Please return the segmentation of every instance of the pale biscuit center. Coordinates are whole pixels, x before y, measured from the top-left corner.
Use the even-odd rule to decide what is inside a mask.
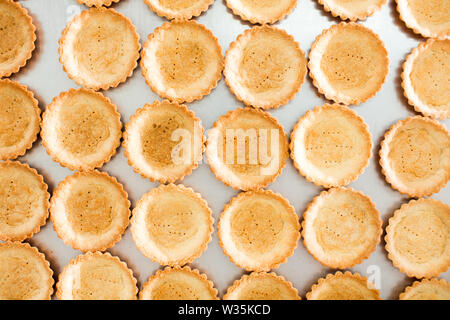
[[[167,281],[161,278],[160,282],[162,282],[152,290],[152,299],[157,300],[200,300],[200,296],[195,288],[186,281],[171,279]]]
[[[108,191],[102,184],[90,183],[72,189],[65,203],[68,220],[75,232],[87,234],[99,235],[109,230],[115,217],[115,211]]]
[[[90,300],[94,299],[111,300],[117,300],[123,298],[122,292],[129,286],[124,270],[117,266],[117,262],[109,261],[105,259],[95,259],[97,260],[85,261],[80,267],[79,273],[73,280],[73,288],[72,290],[73,298],[77,300]]]
[[[277,245],[282,235],[284,224],[281,213],[272,205],[266,202],[256,200],[248,203],[243,203],[232,215],[230,220],[231,230],[231,236],[237,247],[243,248],[241,250],[251,255],[262,255],[273,250]]]
[[[155,119],[144,128],[141,134],[142,148],[142,152],[146,160],[156,166],[167,167],[174,164],[172,153],[176,145],[180,143],[181,137],[177,139],[172,139],[174,132],[178,129],[184,128],[184,121],[179,115],[171,114],[170,116],[157,119]],[[182,157],[185,155],[181,154],[178,156]]]
[[[161,73],[166,83],[175,88],[188,89],[201,78],[204,77],[207,65],[207,59],[208,51],[201,42],[184,38],[180,36],[175,36],[171,41],[163,42],[156,52],[156,58],[160,67]]]
[[[380,72],[380,68],[385,65],[385,53],[382,46],[372,34],[368,34],[366,30],[357,30],[348,28],[342,29],[331,37],[327,45],[321,61],[321,69],[327,77],[330,84],[336,91],[344,93],[351,96],[355,95],[372,93],[377,90],[384,80],[385,72]]]
[[[308,130],[305,135],[305,146],[307,153],[307,158],[318,167],[329,168],[338,167],[350,159],[353,159],[359,151],[355,149],[355,141],[354,136],[347,125],[337,118],[329,120],[323,120],[317,123]]]
[[[320,291],[317,297],[321,300],[364,300],[368,298],[374,298],[375,294],[369,289],[358,281],[347,278],[342,279],[334,279],[327,281],[320,286]]]
[[[0,270],[0,299],[22,300],[26,300],[37,296],[41,290],[40,271],[32,261],[18,255],[8,254],[7,256],[1,257]]]
[[[323,250],[327,252],[339,252],[346,253],[353,250],[367,245],[367,241],[374,237],[371,228],[373,221],[364,209],[351,203],[342,203],[338,205],[330,205],[320,209],[314,222],[314,228],[316,235],[317,241]]]
[[[129,26],[127,22],[121,17],[111,13],[92,13],[84,22],[77,34],[76,40],[74,44],[74,55],[82,74],[86,74],[91,78],[103,83],[105,77],[109,78],[122,77],[123,73],[130,69],[130,56],[136,55],[136,50],[133,30]]]
[[[450,1],[446,0],[407,0],[408,3],[415,17],[419,23],[432,24],[430,25],[450,24]]]
[[[110,136],[111,133],[107,119],[101,110],[94,106],[86,104],[80,104],[70,108],[61,108],[59,131],[59,138],[64,147],[64,149],[76,156],[83,156],[95,153]]]
[[[239,292],[238,297],[241,300],[283,300],[290,296],[285,287],[285,283],[280,283],[277,281],[269,279],[254,279],[246,283],[242,286],[238,288]]]
[[[389,154],[389,158],[396,160],[392,162],[393,169],[402,180],[411,182],[418,181],[431,177],[439,170],[441,162],[441,148],[427,129],[423,128],[408,128],[398,132],[393,139]]]
[[[439,258],[445,253],[447,243],[448,233],[447,227],[440,217],[429,211],[420,210],[406,215],[399,221],[394,230],[394,235],[395,239],[394,246],[396,250],[404,257],[415,264],[423,264]]]
[[[42,206],[41,202],[42,198],[37,190],[38,186],[34,183],[28,180],[30,178],[25,175],[15,175],[15,177],[1,174],[0,179],[0,185],[2,186],[0,189],[0,224],[12,227],[18,227],[28,222],[34,216],[36,208],[41,208]]]
[[[244,86],[254,93],[261,93],[269,91],[278,91],[285,83],[289,73],[297,68],[296,61],[291,58],[290,51],[281,46],[279,42],[269,41],[264,41],[260,39],[249,43],[246,47],[243,53],[240,68],[242,75],[242,81]]]
[[[160,246],[169,249],[177,248],[181,246],[183,242],[189,241],[192,238],[198,233],[199,226],[197,225],[198,215],[186,201],[181,201],[173,200],[169,202],[157,201],[148,208],[148,212],[146,218],[147,229],[152,240]]]

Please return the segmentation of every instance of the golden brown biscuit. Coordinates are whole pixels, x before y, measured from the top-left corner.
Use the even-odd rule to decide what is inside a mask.
[[[151,190],[140,199],[133,211],[131,230],[133,238],[139,250],[147,257],[163,265],[183,265],[191,262],[197,258],[205,251],[213,233],[213,225],[214,221],[211,210],[205,200],[191,189],[181,185],[161,185]]]
[[[50,206],[50,217],[56,232],[63,241],[74,248],[83,251],[104,251],[112,246],[120,240],[129,223],[130,211],[130,203],[122,186],[116,179],[103,172],[95,171],[79,172],[67,177],[54,190]]]
[[[232,10],[235,15],[239,15],[241,19],[246,20],[252,23],[267,24],[272,24],[284,18],[293,11],[297,4],[297,0],[226,0],[226,5]]]
[[[416,33],[420,34],[424,37],[429,37],[442,39],[447,38],[450,34],[450,2],[446,0],[396,0],[397,4],[397,10],[400,14],[400,18],[404,21],[406,25]]]
[[[35,32],[36,28],[33,24],[32,19],[28,14],[28,11],[20,5],[20,3],[10,0],[0,0],[0,78],[4,77],[8,77],[13,73],[18,72],[20,68],[24,66],[30,58],[35,48],[35,44],[36,36]]]
[[[33,236],[35,233],[39,232],[41,226],[45,225],[47,219],[49,214],[49,201],[50,195],[47,191],[48,187],[43,178],[35,169],[30,168],[27,164],[23,164],[19,162],[8,162],[0,162],[0,240],[5,241],[22,241]]]
[[[324,265],[336,269],[346,269],[360,263],[369,257],[371,253],[375,251],[382,233],[382,223],[379,213],[371,199],[359,191],[345,188],[334,188],[323,192],[310,203],[303,216],[302,233],[304,243],[308,251],[320,262]]]
[[[402,193],[407,194],[411,197],[419,197],[428,196],[437,192],[445,186],[450,178],[450,134],[446,127],[438,122],[429,118],[419,116],[415,116],[399,121],[390,128],[381,144],[380,155],[380,164],[384,175],[393,188]]]
[[[428,278],[437,276],[441,273],[447,271],[450,266],[450,242],[447,240],[450,236],[450,206],[434,199],[420,199],[418,200],[412,200],[394,212],[394,216],[389,219],[389,224],[386,229],[385,241],[389,259],[393,262],[394,266],[411,277],[422,278]]]
[[[74,18],[65,28],[59,41],[59,49],[60,61],[68,75],[72,79],[78,84],[94,90],[114,88],[131,76],[137,64],[140,46],[139,37],[135,27],[129,19],[117,11],[102,7],[85,10]]]
[[[0,83],[0,160],[14,159],[25,154],[26,151],[31,148],[33,143],[37,138],[40,128],[40,111],[38,103],[33,94],[27,87],[8,79],[2,79]]]
[[[366,277],[362,277],[357,273],[351,274],[353,273],[347,271],[346,273],[338,272],[334,274],[329,274],[324,278],[319,279],[318,283],[313,286],[306,296],[308,300],[381,300],[378,290],[374,288],[373,284],[369,282]]]
[[[126,263],[121,261],[118,257],[112,256],[108,253],[93,252],[89,252],[83,255],[79,255],[76,259],[71,260],[69,264],[65,266],[63,270],[60,274],[56,286],[57,290],[56,294],[59,299],[64,300],[135,300],[138,290],[136,284],[137,282],[133,275],[133,271],[128,268]]]
[[[303,84],[307,72],[306,59],[304,53],[292,36],[287,34],[284,30],[265,25],[260,27],[254,27],[246,31],[238,37],[236,41],[231,44],[226,56],[224,74],[227,85],[239,101],[243,101],[246,105],[268,109],[278,108],[292,100]]]
[[[207,10],[213,4],[214,0],[144,0],[146,4],[150,7],[150,9],[156,13],[160,16],[165,17],[170,20],[175,19],[181,19],[179,20],[187,19],[187,20],[200,15]]]
[[[50,265],[43,254],[39,252],[37,248],[31,247],[28,243],[10,242],[0,243],[0,300],[49,300],[53,292],[53,287],[54,281],[52,276],[54,272],[50,269]]]
[[[368,127],[364,120],[352,110],[346,106],[326,104],[308,111],[299,120],[291,133],[290,154],[298,171],[309,181],[327,188],[333,187],[344,186],[357,179],[369,164],[372,146],[371,137]]]
[[[313,80],[314,86],[328,99],[346,105],[356,105],[366,101],[375,96],[385,82],[389,69],[389,61],[388,54],[383,42],[373,31],[359,24],[343,22],[324,31],[316,39],[311,48],[309,56],[309,65],[310,75]]]
[[[144,285],[139,295],[140,300],[218,300],[218,291],[214,287],[213,283],[207,279],[206,274],[202,274],[197,270],[186,266],[184,267],[167,267],[163,270],[159,270],[152,276],[148,280]]]
[[[424,279],[421,281],[415,281],[412,286],[407,287],[404,292],[400,293],[399,300],[450,300],[450,284],[444,279],[440,279],[434,278],[432,279]]]
[[[223,68],[223,60],[222,50],[216,37],[205,26],[194,21],[186,20],[176,20],[164,23],[161,27],[156,28],[145,43],[141,53],[141,65],[143,75],[151,89],[161,97],[180,103],[198,100],[212,91],[220,80]]]
[[[85,89],[72,89],[62,93],[48,105],[43,115],[41,136],[43,144],[48,154],[56,161],[72,170],[86,171],[101,167],[104,163],[108,162],[115,153],[120,144],[122,126],[119,113],[110,100],[100,93]]]
[[[414,106],[415,111],[422,113],[427,116],[444,119],[450,117],[450,82],[447,77],[450,73],[450,40],[442,40],[431,39],[422,43],[409,54],[403,66],[402,79],[402,86],[404,90],[404,94],[410,105]]]
[[[284,197],[271,191],[262,189],[257,191],[242,192],[228,203],[221,214],[218,226],[218,232],[219,242],[224,252],[236,265],[249,271],[267,271],[278,268],[279,265],[286,262],[288,257],[292,256],[300,238],[300,228],[299,219],[294,209]]]
[[[85,4],[85,5],[90,7],[94,6],[98,7],[105,6],[109,6],[113,3],[116,3],[120,1],[121,0],[79,0],[77,1],[81,4]]]
[[[335,17],[340,17],[340,19],[354,21],[359,20],[363,20],[372,15],[382,7],[386,2],[386,0],[318,0],[318,2],[324,6],[325,11],[330,12]]]
[[[201,120],[195,116],[194,112],[189,110],[186,106],[165,100],[161,102],[156,101],[151,104],[147,104],[133,115],[126,126],[123,145],[125,149],[125,155],[133,169],[144,177],[164,183],[172,183],[178,180],[181,181],[187,175],[191,174],[203,157],[204,145],[204,129],[201,124]]]
[[[296,289],[293,287],[291,282],[287,281],[284,277],[276,275],[275,273],[254,272],[249,275],[244,275],[241,279],[237,280],[228,288],[226,293],[223,298],[225,300],[301,300]]]
[[[210,168],[219,180],[235,189],[250,190],[263,188],[270,184],[280,175],[288,157],[288,142],[284,129],[275,118],[268,113],[258,109],[248,108],[238,108],[238,109],[230,111],[215,122],[213,129],[209,131],[206,152]]]

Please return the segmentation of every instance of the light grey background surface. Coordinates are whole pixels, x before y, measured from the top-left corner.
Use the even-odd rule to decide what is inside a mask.
[[[350,186],[365,193],[373,199],[382,215],[385,227],[394,210],[409,199],[390,187],[385,181],[378,164],[379,143],[385,132],[396,121],[415,114],[403,97],[400,81],[401,65],[407,54],[423,39],[406,28],[395,10],[394,0],[389,0],[383,9],[361,23],[376,32],[386,44],[390,58],[390,73],[381,92],[374,98],[353,109],[369,124],[374,144],[373,156],[366,171]],[[35,93],[42,109],[63,91],[77,86],[64,72],[58,58],[58,40],[68,20],[75,14],[87,8],[72,0],[20,0],[21,4],[28,9],[37,28],[37,48],[27,66],[11,78],[28,86]],[[276,25],[294,36],[307,54],[313,41],[323,30],[341,21],[329,14],[314,0],[299,0],[297,8],[285,19]],[[380,287],[383,299],[394,299],[408,285],[413,281],[397,270],[388,259],[382,242],[370,258],[351,270],[368,276]],[[222,252],[215,232],[206,252],[191,265],[208,275],[222,295],[233,281],[241,277],[244,271],[234,265]],[[276,271],[292,282],[303,298],[318,278],[334,271],[322,266],[309,255],[301,241],[293,256]],[[132,77],[118,87],[104,92],[118,107],[124,124],[136,109],[158,98],[146,84],[138,66]],[[251,26],[234,15],[227,9],[223,0],[216,0],[212,7],[196,20],[213,31],[225,51],[238,35]],[[201,193],[212,209],[216,220],[224,206],[238,192],[218,181],[211,172],[207,164],[203,164],[182,182]],[[307,205],[322,189],[306,181],[295,169],[290,158],[283,173],[269,188],[287,197],[300,216]],[[217,88],[206,98],[188,105],[202,121],[206,129],[211,128],[215,120],[229,110],[242,107],[221,80]],[[271,112],[280,122],[289,135],[297,119],[308,110],[327,101],[319,95],[308,77],[300,92],[289,104]],[[65,245],[53,230],[52,225],[50,221],[30,242],[46,254],[57,276],[69,261],[81,253]],[[117,155],[102,169],[118,178],[128,193],[133,206],[142,195],[158,185],[133,172],[120,148]],[[137,250],[128,229],[122,240],[109,251],[128,263],[134,272],[140,287],[160,266],[146,258]],[[132,20],[140,34],[142,44],[151,32],[166,20],[157,16],[145,5],[143,0],[121,0],[118,4],[111,6]],[[19,159],[36,168],[44,177],[51,191],[68,175],[73,173],[57,164],[47,155],[39,139],[25,156]],[[450,203],[450,186],[432,197]],[[440,276],[450,281],[450,271]],[[445,124],[450,125],[448,119]]]

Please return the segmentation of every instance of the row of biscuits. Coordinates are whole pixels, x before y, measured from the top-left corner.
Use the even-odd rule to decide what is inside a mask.
[[[380,215],[371,199],[360,192],[349,188],[340,187],[330,189],[315,197],[303,214],[302,229],[295,210],[284,197],[269,190],[260,189],[240,193],[225,206],[218,224],[218,235],[220,244],[225,254],[238,266],[248,271],[269,271],[277,268],[291,256],[298,244],[301,228],[304,244],[310,253],[325,266],[336,269],[350,268],[368,258],[379,243],[382,232]],[[105,251],[119,241],[130,222],[130,203],[122,186],[116,179],[103,172],[94,171],[78,172],[62,181],[54,191],[51,200],[42,176],[28,166],[17,162],[8,161],[0,164],[0,177],[2,185],[2,212],[0,228],[0,239],[6,241],[22,241],[33,236],[46,221],[49,211],[54,228],[60,238],[75,249],[87,252]],[[137,247],[145,256],[161,265],[182,266],[192,262],[205,251],[214,230],[212,213],[206,201],[191,189],[180,185],[168,184],[152,189],[138,201],[131,219],[131,232]],[[386,229],[386,249],[394,265],[409,276],[419,278],[432,278],[448,270],[450,263],[450,249],[446,239],[450,217],[450,206],[433,199],[410,200],[395,212]]]
[[[444,37],[449,35],[449,31],[446,25],[446,16],[444,4],[437,2],[419,2],[412,0],[396,0],[397,4],[397,10],[405,24],[416,33],[420,34],[425,37]],[[257,1],[235,0],[226,0],[225,2],[229,9],[236,15],[240,16],[240,18],[254,24],[272,24],[285,18],[288,14],[292,12],[297,5],[298,0],[268,1],[261,3]],[[338,17],[343,20],[348,20],[352,21],[363,20],[372,15],[382,7],[388,1],[384,0],[365,0],[361,1],[331,0],[317,0],[323,6],[325,11],[330,12],[333,16]],[[214,0],[203,0],[191,1],[187,3],[179,3],[167,2],[159,0],[144,0],[147,5],[157,14],[170,20],[175,19],[190,19],[198,16],[207,10],[213,4]],[[119,2],[119,0],[78,0],[79,4],[84,4],[90,7],[110,6],[114,2]]]
[[[132,21],[113,9],[99,7],[83,11],[66,26],[59,41],[60,62],[70,78],[80,85],[95,90],[114,88],[131,76],[139,58],[143,74],[148,85],[161,97],[179,103],[197,101],[215,88],[223,73],[227,84],[236,97],[246,105],[266,109],[278,108],[293,99],[304,81],[308,68],[314,84],[327,99],[346,105],[357,105],[373,97],[381,88],[386,79],[389,69],[388,52],[378,35],[360,24],[343,22],[323,31],[316,39],[311,48],[308,66],[304,53],[294,38],[283,30],[267,25],[253,27],[242,34],[230,46],[224,58],[217,39],[210,30],[195,21],[187,20],[176,20],[164,23],[150,34],[141,51],[138,35]],[[443,119],[449,117],[450,111],[446,98],[449,46],[449,41],[445,36],[430,39],[417,47],[408,57],[403,67],[402,77],[405,96],[414,108],[425,115]],[[6,77],[19,70],[31,56],[36,38],[35,31],[31,18],[23,8],[10,0],[2,0],[2,9],[8,12],[15,22],[16,29],[11,27],[2,29],[5,36],[4,62],[0,65],[0,77]],[[12,51],[21,53],[12,58],[8,55]],[[21,37],[13,36],[19,32]]]
[[[217,120],[205,140],[202,122],[186,106],[165,100],[147,104],[136,112],[125,127],[123,146],[130,165],[145,178],[163,183],[172,183],[181,180],[195,169],[206,150],[209,166],[219,180],[238,190],[250,190],[267,187],[281,172],[290,153],[296,168],[307,180],[327,188],[344,186],[355,180],[369,164],[373,146],[369,129],[364,120],[348,107],[326,104],[308,111],[299,119],[291,134],[290,145],[284,129],[273,116],[263,110],[246,107],[232,110]],[[41,127],[42,143],[53,159],[71,170],[88,171],[98,168],[109,161],[121,144],[122,126],[117,108],[110,100],[100,93],[87,89],[72,89],[55,98],[46,109],[41,123],[37,102],[31,91],[16,82],[0,79],[0,98],[4,107],[5,121],[0,159],[7,160],[23,155],[36,139]],[[380,164],[387,181],[397,190],[412,197],[430,196],[445,187],[450,177],[450,134],[445,125],[427,117],[415,116],[400,121],[393,125],[385,135],[380,148]]]
[[[135,300],[138,293],[137,282],[126,263],[108,253],[92,252],[79,256],[68,264],[62,272],[56,285],[56,294],[59,299],[68,300]],[[0,264],[1,273],[7,276],[0,284],[0,299],[50,299],[53,293],[53,273],[44,255],[28,244],[8,242],[0,245],[0,260],[9,262]],[[218,300],[218,292],[211,281],[197,270],[186,266],[182,267],[176,266],[159,270],[149,278],[139,293],[139,298],[143,300]],[[289,281],[273,272],[254,272],[234,282],[223,297],[224,300],[301,300],[298,292]],[[320,279],[305,296],[309,300],[380,300],[379,293],[367,279],[357,274],[337,272]],[[408,287],[399,296],[399,300],[450,300],[450,284],[442,279],[425,279]]]

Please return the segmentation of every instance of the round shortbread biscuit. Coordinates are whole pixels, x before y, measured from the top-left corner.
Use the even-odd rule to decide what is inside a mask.
[[[450,244],[448,240],[450,236],[450,206],[434,199],[420,199],[418,200],[412,200],[394,212],[394,216],[389,219],[389,224],[386,229],[386,234],[385,239],[388,256],[395,266],[410,277],[423,278],[429,278],[437,276],[443,272],[446,272],[450,266]]]
[[[237,280],[228,288],[226,293],[223,298],[225,300],[301,300],[296,289],[293,287],[291,282],[287,281],[284,277],[276,275],[275,273],[254,272],[249,275],[244,275],[241,279]]]
[[[159,270],[152,276],[147,281],[140,292],[139,297],[142,300],[218,300],[218,291],[214,287],[213,283],[207,279],[206,275],[201,273],[196,269],[192,270],[189,266],[182,267],[175,267],[173,268],[167,267],[163,270]]]
[[[306,296],[308,300],[381,300],[379,293],[372,283],[368,282],[367,278],[361,276],[357,273],[351,274],[353,273],[347,271],[346,273],[338,272],[334,274],[329,274],[324,278],[319,279],[318,283],[313,286]]]

